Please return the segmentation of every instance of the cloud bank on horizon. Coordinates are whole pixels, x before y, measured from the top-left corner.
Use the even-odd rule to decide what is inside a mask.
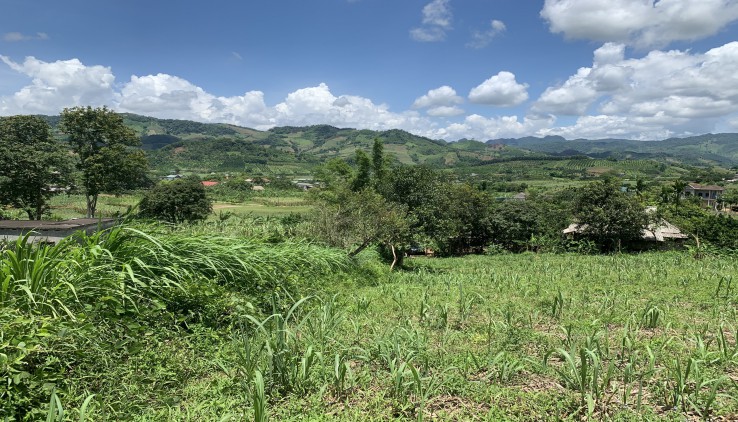
[[[31,81],[9,94],[0,91],[0,115],[25,114],[57,114],[65,107],[106,105],[116,110],[158,117],[234,124],[264,130],[277,126],[324,124],[374,130],[403,129],[422,136],[452,140],[464,138],[483,140],[508,137],[559,135],[569,138],[607,138],[656,139],[714,131],[738,130],[738,40],[714,45],[702,52],[686,48],[667,49],[670,44],[705,39],[725,30],[738,19],[738,0],[545,0],[539,14],[552,36],[594,43],[590,64],[571,71],[566,79],[546,81],[535,93],[532,87],[541,81],[522,79],[503,64],[466,92],[458,92],[452,79],[445,85],[427,86],[425,93],[409,100],[407,109],[398,111],[364,96],[332,91],[325,82],[289,92],[281,101],[268,105],[264,91],[254,90],[237,95],[221,96],[176,75],[164,73],[140,75],[116,75],[110,66],[86,63],[77,58],[44,61],[29,55],[22,60],[0,55],[0,59],[9,70]],[[452,0],[433,0],[422,7],[420,24],[408,22],[408,39],[426,45],[445,42],[457,25],[454,19],[455,8],[463,7]],[[510,25],[490,15],[484,28],[470,29],[464,48],[482,49],[509,36]],[[13,31],[2,36],[8,42],[49,39],[46,34],[28,35]],[[245,59],[238,53],[230,53],[240,61]]]

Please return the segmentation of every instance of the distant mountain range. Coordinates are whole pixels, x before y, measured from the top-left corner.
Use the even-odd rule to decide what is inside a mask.
[[[591,140],[585,139],[567,140],[558,136],[550,136],[542,138],[528,137],[513,139],[499,139],[487,141],[488,144],[502,144],[557,155],[563,154],[572,155],[579,154],[597,158],[632,159],[652,159],[662,161],[677,161],[693,165],[719,165],[731,167],[738,164],[738,134],[731,133],[709,134],[682,138],[671,138],[660,141],[638,141],[622,139],[613,139]]]
[[[373,131],[341,128],[325,125],[301,127],[276,127],[266,132],[227,124],[211,124],[184,120],[162,119],[124,113],[124,122],[138,133],[154,167],[162,169],[180,168],[195,171],[241,171],[268,166],[274,171],[282,168],[290,173],[306,171],[331,158],[339,157],[351,160],[357,149],[369,150],[375,138],[381,139],[385,146],[385,151],[398,162],[406,164],[422,164],[446,168],[472,167],[519,160],[527,161],[578,160],[647,160],[669,165],[716,166],[727,168],[738,165],[738,134],[712,134],[647,142],[621,139],[589,140],[585,139],[569,140],[556,136],[489,140],[485,142],[463,139],[456,142],[447,142],[414,135],[402,130]],[[46,116],[53,127],[58,124],[59,116]]]

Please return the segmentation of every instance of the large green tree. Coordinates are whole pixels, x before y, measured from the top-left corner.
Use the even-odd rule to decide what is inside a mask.
[[[206,219],[212,210],[212,201],[208,198],[204,187],[198,178],[194,177],[161,182],[152,189],[148,191],[139,204],[141,216],[162,220],[173,223],[192,222]]]
[[[574,217],[579,225],[581,234],[598,244],[602,248],[606,250],[617,249],[641,238],[644,229],[649,224],[649,216],[644,207],[636,197],[620,190],[620,185],[614,180],[607,180],[599,182],[594,182],[581,189],[574,205]]]
[[[61,144],[53,139],[49,125],[38,116],[12,116],[0,118],[0,202],[25,210],[30,220],[39,220],[48,208],[48,199],[70,182],[70,164],[67,153]]]
[[[60,128],[66,134],[73,151],[78,157],[78,168],[81,173],[82,185],[86,196],[87,217],[94,217],[99,193],[117,193],[147,184],[146,172],[147,166],[146,157],[139,147],[140,140],[132,129],[125,126],[122,117],[106,107],[95,108],[89,107],[66,108],[61,114]]]

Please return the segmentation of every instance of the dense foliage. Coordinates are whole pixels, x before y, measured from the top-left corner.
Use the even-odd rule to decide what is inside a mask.
[[[71,171],[71,163],[62,145],[53,139],[50,127],[44,120],[36,116],[13,116],[0,118],[0,203],[10,205],[26,212],[30,220],[40,220],[48,208],[48,200],[57,193],[70,187],[72,179]]]
[[[24,237],[2,249],[0,273],[5,281],[0,286],[0,416],[6,420],[39,420],[47,411],[50,395],[57,394],[67,401],[81,401],[92,392],[103,405],[97,407],[94,420],[114,420],[127,419],[151,406],[150,400],[163,404],[167,399],[169,389],[176,386],[171,377],[187,377],[191,347],[207,347],[208,343],[197,344],[199,332],[225,330],[244,321],[244,315],[259,315],[265,310],[283,304],[281,299],[305,290],[311,277],[347,268],[347,262],[342,254],[303,242],[289,241],[276,244],[264,244],[253,240],[222,237],[211,233],[206,236],[193,236],[183,233],[150,235],[134,228],[116,228],[91,236],[82,234],[53,246],[32,244]],[[149,397],[117,397],[123,384],[138,388],[150,382]]]
[[[626,192],[615,179],[591,183],[580,189],[569,189],[543,194],[534,194],[518,199],[493,197],[484,184],[474,185],[457,181],[445,174],[426,166],[387,166],[381,142],[376,141],[371,156],[358,149],[354,158],[355,169],[343,160],[332,160],[317,174],[325,186],[315,197],[319,200],[320,232],[315,235],[325,240],[334,237],[351,240],[346,224],[340,223],[338,209],[345,213],[352,209],[354,217],[345,221],[362,222],[365,226],[384,227],[388,231],[402,234],[380,243],[403,252],[413,249],[430,249],[441,255],[453,255],[485,251],[489,245],[511,251],[580,249],[583,244],[597,246],[602,250],[626,250],[639,241],[649,221],[642,199],[643,183],[636,183],[636,193]],[[364,191],[374,192],[386,209],[402,210],[403,225],[397,216],[393,217],[394,225],[378,224],[378,214],[370,212],[358,213],[363,203],[368,210],[379,202],[369,199]],[[561,231],[575,221],[580,229],[574,239],[566,239]],[[374,237],[364,236],[367,240],[389,239],[376,229]],[[335,240],[328,240],[328,244],[339,245]]]
[[[208,196],[204,187],[198,178],[192,177],[161,182],[153,188],[146,192],[139,205],[140,215],[172,223],[194,222],[206,219],[212,210],[212,201]]]
[[[581,189],[574,204],[574,217],[579,226],[580,234],[586,238],[597,243],[601,248],[610,250],[619,249],[625,244],[639,240],[643,231],[649,223],[649,218],[643,205],[636,196],[627,193],[620,190],[620,185],[613,180],[606,180],[599,182],[592,183]]]
[[[87,198],[87,217],[94,217],[99,193],[120,193],[126,190],[148,185],[149,181],[146,176],[147,162],[144,152],[137,148],[140,144],[140,140],[131,129],[124,125],[122,117],[106,107],[94,108],[88,106],[63,109],[59,126],[68,137],[68,141],[77,158],[77,167],[81,174],[81,186]]]

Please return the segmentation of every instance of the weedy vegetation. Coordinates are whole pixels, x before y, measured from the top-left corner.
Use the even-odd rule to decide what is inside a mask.
[[[738,297],[731,283],[738,274],[738,263],[729,257],[707,256],[697,260],[687,252],[597,255],[521,253],[453,258],[408,258],[402,270],[390,272],[370,248],[351,259],[342,251],[292,239],[291,228],[276,221],[223,219],[188,226],[122,226],[92,235],[79,235],[55,245],[32,244],[27,237],[2,246],[0,266],[0,416],[5,420],[177,420],[256,421],[321,420],[369,421],[402,420],[732,420],[738,418]]]

